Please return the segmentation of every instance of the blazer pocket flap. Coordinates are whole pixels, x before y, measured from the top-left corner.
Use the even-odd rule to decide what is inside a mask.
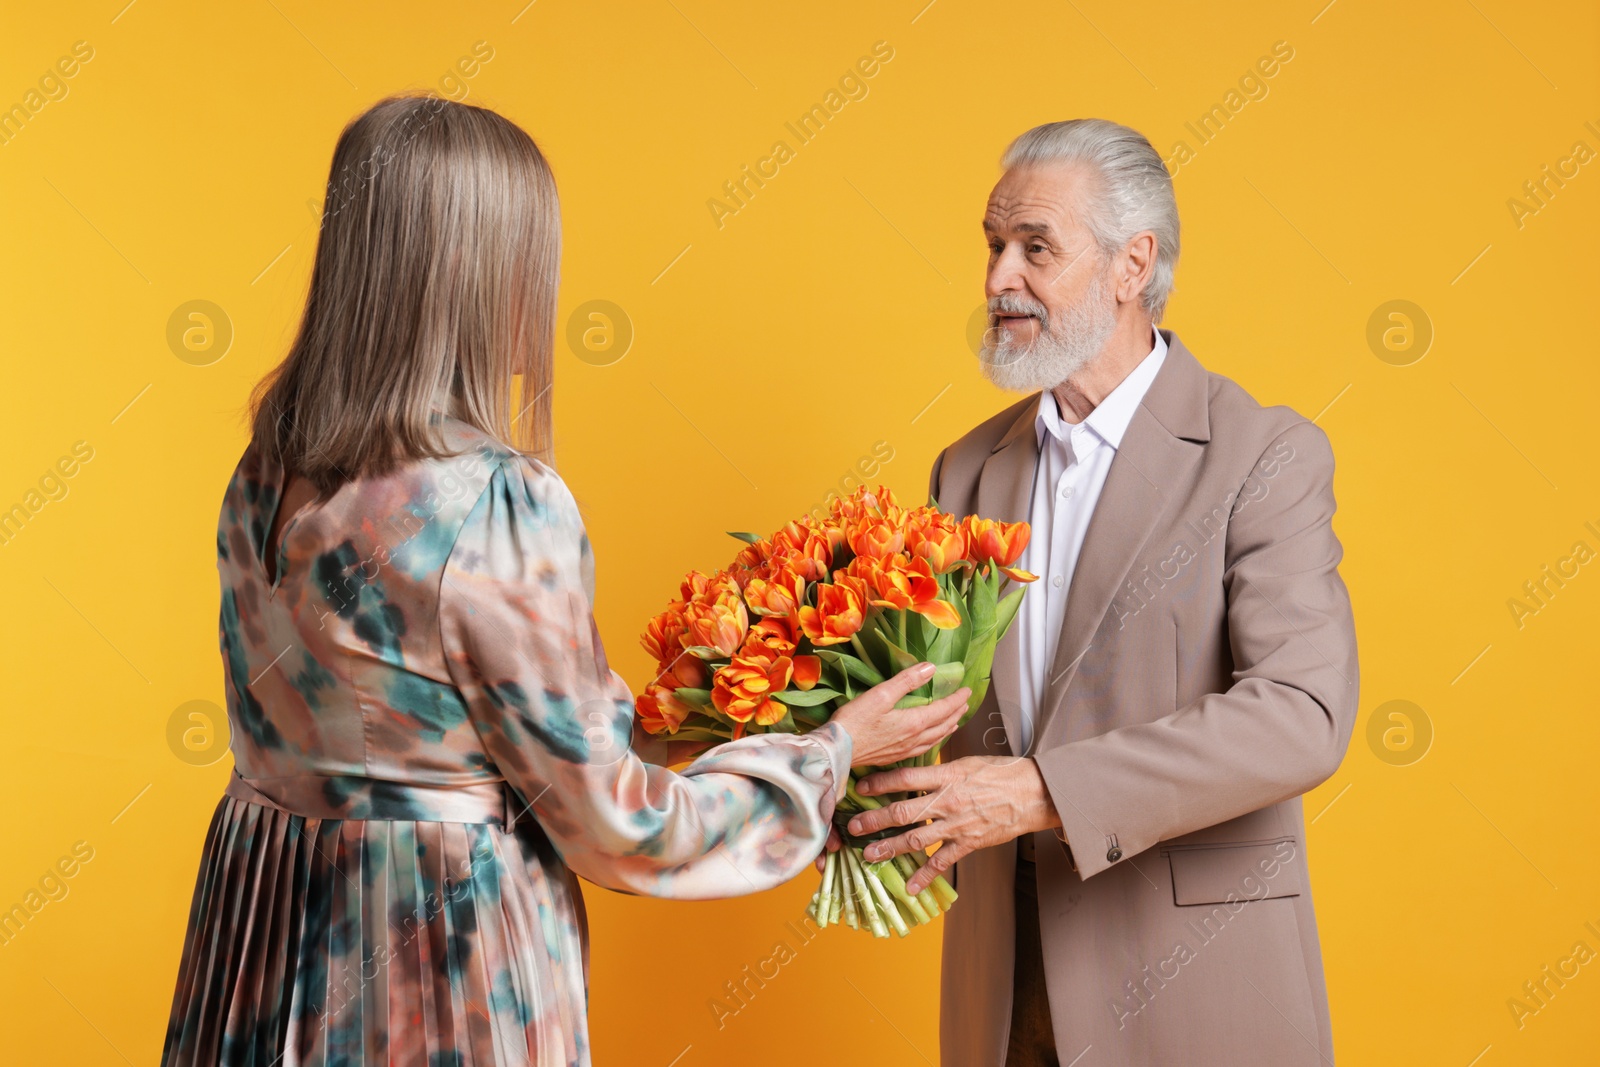
[[[1221,845],[1181,846],[1165,849],[1170,865],[1175,904],[1181,906],[1226,903],[1294,896],[1302,892],[1303,881],[1301,852],[1293,837],[1275,841]]]

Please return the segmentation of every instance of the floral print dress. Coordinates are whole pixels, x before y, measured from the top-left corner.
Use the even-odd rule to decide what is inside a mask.
[[[593,560],[574,498],[553,471],[447,419],[447,442],[461,454],[354,481],[300,510],[282,530],[272,581],[262,555],[285,479],[254,447],[244,454],[224,497],[217,544],[222,593],[220,635],[236,771],[205,838],[162,1063],[313,1067],[349,1065],[587,1065],[585,919],[576,876],[618,891],[684,899],[727,897],[770,888],[801,872],[820,851],[850,758],[850,737],[833,724],[803,736],[766,734],[722,745],[678,773],[643,763],[633,750],[634,710],[629,686],[608,667],[592,615]]]

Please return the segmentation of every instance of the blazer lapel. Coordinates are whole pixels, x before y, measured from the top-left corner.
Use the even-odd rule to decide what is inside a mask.
[[[1129,425],[1109,471],[1089,525],[1068,593],[1064,627],[1044,689],[1044,697],[1034,732],[1035,747],[1063,702],[1073,679],[1121,585],[1152,534],[1160,515],[1171,505],[1203,451],[1194,445],[1210,440],[1206,372],[1172,332],[1162,331],[1170,346],[1164,363]]]
[[[975,513],[982,517],[1010,522],[1026,521],[1029,515],[1033,482],[1039,454],[1035,425],[1039,394],[1035,394],[1032,403],[1023,406],[1016,420],[985,462],[979,479]],[[997,644],[991,679],[991,691],[1000,711],[1008,740],[1020,737],[1020,655],[1016,625]]]

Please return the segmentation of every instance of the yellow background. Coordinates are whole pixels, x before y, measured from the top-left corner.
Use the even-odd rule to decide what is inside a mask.
[[[1519,628],[1506,602],[1600,526],[1593,307],[1600,164],[1589,163],[1520,227],[1506,203],[1581,140],[1600,150],[1600,18],[1591,3],[1345,1],[1214,6],[903,1],[753,6],[710,0],[332,6],[296,0],[173,3],[8,4],[0,20],[0,106],[15,102],[80,39],[95,54],[0,152],[1,509],[23,501],[54,462],[84,440],[95,454],[0,552],[5,727],[0,792],[0,909],[21,901],[79,840],[94,856],[0,953],[0,1058],[16,1063],[151,1064],[158,1058],[201,840],[230,761],[193,767],[168,748],[168,719],[187,700],[221,701],[212,534],[221,490],[241,446],[246,391],[283,354],[305,292],[327,162],[341,124],[388,91],[432,87],[481,40],[494,58],[450,89],[523,123],[551,157],[563,192],[566,248],[556,397],[558,463],[586,509],[599,562],[599,619],[617,668],[637,682],[646,670],[634,636],[686,569],[725,562],[730,528],[770,529],[819,500],[882,440],[894,449],[880,480],[918,498],[936,450],[1009,401],[982,381],[964,335],[984,277],[979,217],[1006,141],[1039,121],[1096,114],[1141,128],[1166,156],[1180,138],[1198,151],[1176,176],[1185,245],[1168,321],[1203,362],[1260,398],[1317,416],[1337,450],[1338,518],[1363,653],[1362,721],[1342,769],[1308,798],[1309,846],[1339,1057],[1347,1064],[1590,1064],[1600,1037],[1600,962],[1591,962],[1519,1029],[1506,1002],[1600,927],[1595,671],[1600,565],[1588,564]],[[759,898],[679,905],[593,892],[593,1041],[599,1065],[799,1064],[884,1053],[884,1062],[937,1062],[937,932],[893,944],[827,931],[720,1030],[706,1004],[745,966],[767,958],[812,889],[810,877]],[[206,367],[179,361],[165,340],[169,315],[194,298],[221,305],[236,333],[227,355]],[[577,359],[565,342],[567,315],[590,299],[623,308],[636,334],[625,357],[605,367]],[[1368,317],[1394,298],[1420,305],[1436,333],[1424,359],[1394,367],[1368,348]],[[798,148],[785,129],[881,39],[895,54],[813,142]],[[1367,717],[1394,698],[1423,708],[1434,737],[1423,759],[1397,767],[1368,745]],[[1295,54],[1208,145],[1185,130],[1280,40]],[[796,156],[719,230],[705,202],[782,138]]]

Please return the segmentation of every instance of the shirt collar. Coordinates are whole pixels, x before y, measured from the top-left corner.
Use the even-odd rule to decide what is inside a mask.
[[[1046,433],[1062,441],[1080,427],[1091,430],[1114,449],[1118,448],[1134,414],[1164,361],[1168,346],[1160,331],[1153,329],[1154,343],[1151,351],[1077,427],[1063,420],[1053,392],[1047,389],[1042,392],[1035,421],[1036,441],[1041,447]]]

